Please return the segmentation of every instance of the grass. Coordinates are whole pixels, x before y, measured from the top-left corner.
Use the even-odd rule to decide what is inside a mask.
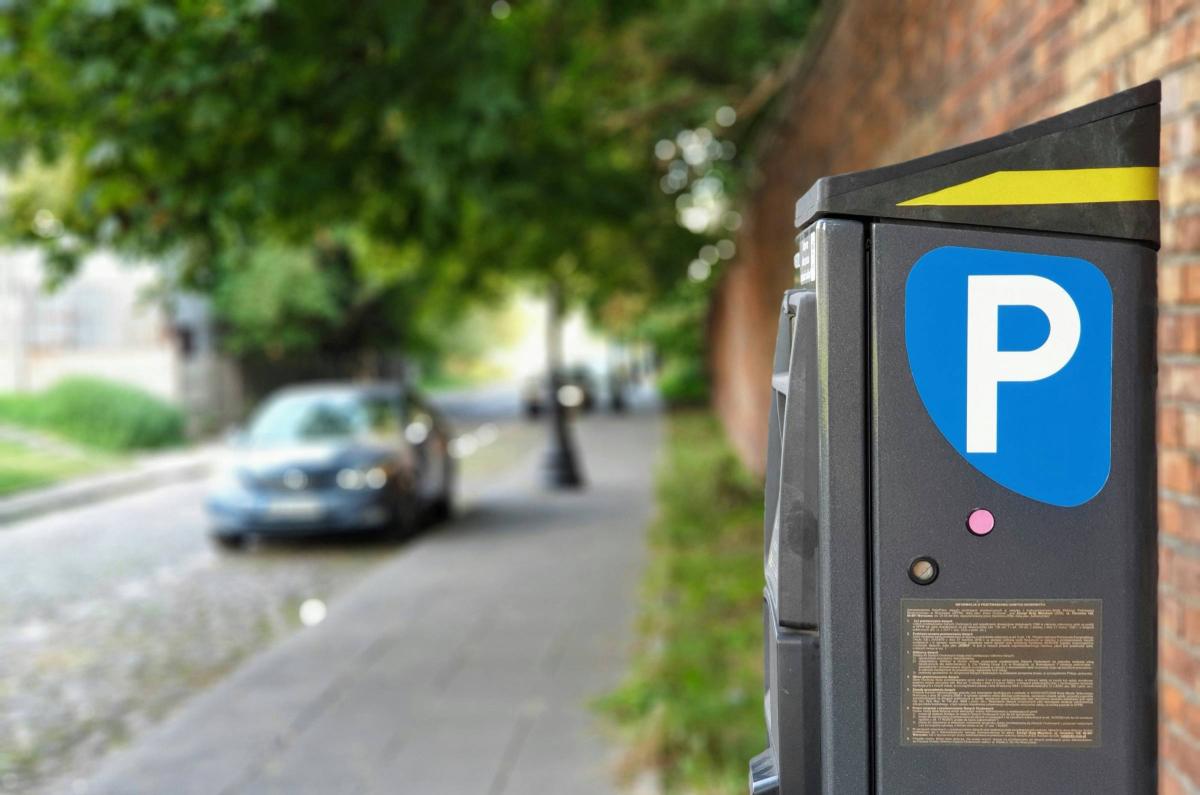
[[[642,595],[639,648],[623,684],[597,704],[627,738],[624,770],[630,777],[648,769],[657,771],[666,793],[745,793],[748,760],[766,746],[762,704],[762,493],[760,484],[744,470],[725,441],[722,430],[709,413],[689,412],[670,416],[667,451],[657,482],[659,514],[650,533],[651,555]]]
[[[112,464],[109,458],[87,454],[72,455],[55,451],[49,451],[5,441],[0,441],[0,496],[23,490],[49,485],[66,478],[100,470]]]
[[[68,378],[39,394],[0,394],[0,423],[41,430],[94,449],[119,452],[160,448],[181,444],[184,440],[184,416],[178,408],[139,389],[97,378]]]
[[[420,377],[418,385],[422,392],[429,394],[448,391],[454,391],[476,387],[486,384],[490,379],[470,374],[446,373],[438,373]]]

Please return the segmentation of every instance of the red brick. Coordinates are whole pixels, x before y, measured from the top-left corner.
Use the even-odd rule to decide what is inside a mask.
[[[1165,206],[1175,209],[1194,209],[1200,202],[1200,167],[1192,166],[1182,168],[1163,174],[1160,184],[1161,200]]]
[[[1171,28],[1168,34],[1170,44],[1169,51],[1169,66],[1185,62],[1193,58],[1200,49],[1200,18],[1193,14]]]
[[[1165,304],[1178,304],[1183,303],[1184,287],[1184,274],[1181,268],[1175,267],[1164,267],[1159,269],[1158,280],[1158,291],[1160,301]]]
[[[1159,269],[1159,298],[1162,303],[1170,305],[1200,304],[1200,261],[1189,258],[1180,259],[1177,255],[1171,265],[1165,265]]]
[[[1193,451],[1200,451],[1200,410],[1196,407],[1187,407],[1178,411],[1182,446]],[[1162,412],[1169,413],[1169,409],[1163,407]]]
[[[1171,157],[1180,159],[1200,156],[1200,117],[1195,114],[1178,119],[1170,131],[1172,132],[1171,145]]]
[[[1181,778],[1172,770],[1163,764],[1160,774],[1160,795],[1191,795],[1191,791]]]
[[[1175,347],[1170,349],[1164,348],[1160,349],[1170,352],[1187,353],[1195,353],[1200,352],[1200,314],[1190,313],[1177,315],[1173,318],[1176,328]],[[1200,269],[1195,272],[1200,273]]]
[[[1197,677],[1200,667],[1195,657],[1188,652],[1184,647],[1173,641],[1163,638],[1160,642],[1160,665],[1163,671],[1172,675],[1185,687],[1194,692],[1200,682]]]
[[[1159,524],[1161,532],[1177,536],[1181,535],[1184,530],[1183,507],[1176,499],[1162,498],[1159,502]]]
[[[1159,500],[1159,528],[1161,533],[1200,546],[1200,507],[1183,503],[1176,499],[1165,496]],[[1164,573],[1167,566],[1163,566]]]
[[[1162,313],[1159,320],[1159,348],[1162,352],[1171,353],[1196,353],[1200,348],[1200,315],[1175,313]]]
[[[1176,16],[1189,9],[1194,9],[1194,0],[1158,0],[1158,14],[1156,22],[1161,25],[1167,24]]]
[[[1162,770],[1159,771],[1158,782],[1158,790],[1160,795],[1192,795],[1186,784],[1183,783],[1183,779],[1177,776],[1174,770],[1170,770],[1166,765],[1162,765]]]
[[[1171,760],[1181,773],[1193,781],[1200,781],[1200,751],[1191,738],[1181,737],[1176,731],[1165,734],[1165,742],[1160,750],[1162,756]]]
[[[1200,593],[1200,559],[1185,555],[1174,553],[1168,555],[1169,564],[1163,576],[1165,584],[1172,586],[1182,593],[1193,594]]]
[[[1167,253],[1185,252],[1192,253],[1200,252],[1200,214],[1192,214],[1165,221],[1162,225],[1162,252]]]
[[[1200,264],[1180,265],[1183,282],[1183,300],[1188,303],[1193,303],[1200,302]]]
[[[1189,454],[1183,451],[1166,449],[1159,453],[1159,466],[1160,480],[1163,486],[1174,491],[1184,493],[1190,492],[1193,488],[1194,466]]]
[[[1182,691],[1167,682],[1160,687],[1159,702],[1162,719],[1181,726],[1184,721],[1184,713],[1186,701],[1186,697]]]
[[[1167,447],[1180,447],[1183,441],[1183,423],[1182,410],[1177,407],[1162,407],[1158,414],[1158,444]]]
[[[1200,365],[1179,363],[1165,363],[1160,366],[1160,397],[1173,398],[1195,401],[1200,400]]]
[[[1200,648],[1200,610],[1188,604],[1181,604],[1181,616],[1183,623],[1181,638],[1190,648]],[[1196,734],[1200,738],[1200,731]]]
[[[1158,598],[1159,620],[1159,629],[1170,636],[1183,637],[1185,624],[1184,613],[1185,608],[1181,601],[1174,595],[1160,593]]]

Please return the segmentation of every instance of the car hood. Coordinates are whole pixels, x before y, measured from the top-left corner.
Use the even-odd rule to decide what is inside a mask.
[[[390,451],[381,445],[357,441],[351,442],[293,445],[257,448],[241,448],[230,452],[229,464],[240,472],[256,477],[266,476],[287,469],[295,468],[310,472],[335,469],[347,466],[361,466],[387,457]]]

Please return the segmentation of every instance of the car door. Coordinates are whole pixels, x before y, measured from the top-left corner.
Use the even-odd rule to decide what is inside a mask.
[[[438,427],[433,413],[419,397],[409,395],[405,405],[404,434],[414,453],[416,462],[415,483],[418,496],[423,500],[432,502],[438,498],[444,490],[447,448],[446,442]]]
[[[417,477],[419,466],[415,456],[415,452],[406,441],[404,432],[406,410],[403,401],[399,395],[382,393],[369,396],[364,402],[371,436],[375,443],[388,451],[389,468],[401,473],[406,480],[413,481]]]

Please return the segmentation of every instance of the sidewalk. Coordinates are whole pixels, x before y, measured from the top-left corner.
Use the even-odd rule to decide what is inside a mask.
[[[609,767],[612,751],[597,730],[587,702],[616,683],[624,669],[643,557],[644,530],[652,511],[652,469],[660,438],[656,416],[590,419],[578,429],[590,488],[578,494],[548,494],[537,489],[532,471],[522,473],[519,484],[480,498],[454,523],[415,542],[332,603],[327,618],[245,664],[104,767],[84,791],[91,793],[410,793],[428,795],[563,793],[590,795],[615,792]]]

